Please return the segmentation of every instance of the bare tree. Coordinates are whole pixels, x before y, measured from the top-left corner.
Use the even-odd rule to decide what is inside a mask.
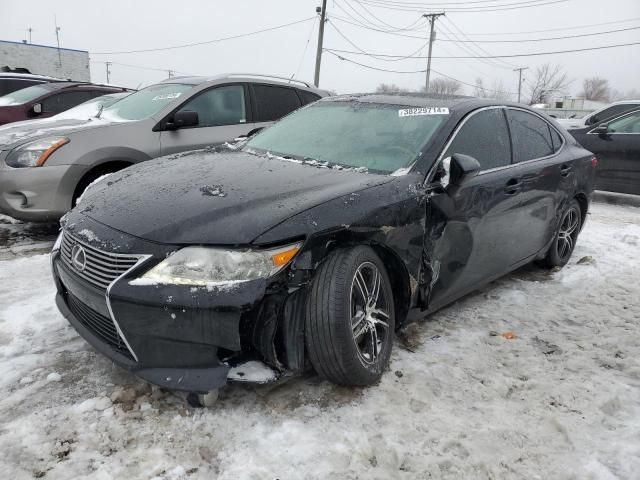
[[[561,65],[552,65],[548,63],[536,68],[531,82],[529,82],[530,104],[544,103],[555,94],[564,93],[571,82],[568,78],[567,74],[563,71]]]
[[[610,101],[631,100],[635,100],[640,99],[640,93],[637,89],[633,89],[628,91],[624,93],[614,88],[611,90],[610,97]]]
[[[443,78],[438,78],[431,81],[429,85],[429,93],[439,95],[451,95],[462,94],[462,84],[456,80]]]
[[[600,77],[595,76],[595,77],[588,78],[583,81],[583,90],[580,95],[588,100],[599,101],[609,101],[611,93],[608,80]]]
[[[474,88],[474,96],[481,98],[489,98],[498,100],[502,101],[509,100],[511,95],[506,89],[502,80],[503,79],[494,79],[491,88],[485,88],[482,78],[478,77]]]
[[[486,98],[488,97],[488,93],[486,89],[484,87],[483,80],[481,77],[477,77],[476,80],[474,90],[474,96],[480,98]]]
[[[382,83],[376,88],[375,92],[384,94],[391,93],[404,93],[408,92],[408,90],[401,88],[394,84],[386,84]]]

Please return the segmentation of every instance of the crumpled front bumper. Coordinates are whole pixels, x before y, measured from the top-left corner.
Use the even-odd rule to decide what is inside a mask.
[[[232,289],[211,289],[169,285],[133,285],[129,283],[164,255],[149,256],[148,263],[142,262],[112,282],[106,291],[99,289],[79,276],[67,262],[62,260],[59,249],[52,252],[52,269],[58,292],[56,298],[58,308],[80,335],[101,353],[123,368],[152,383],[169,389],[193,392],[205,392],[218,388],[226,383],[230,367],[224,360],[242,351],[241,336],[242,318],[258,305],[265,295],[265,281],[248,282]]]

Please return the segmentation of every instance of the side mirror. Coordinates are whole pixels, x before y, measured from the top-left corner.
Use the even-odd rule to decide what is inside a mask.
[[[42,113],[42,104],[40,103],[36,103],[31,107],[31,111],[35,114],[38,115]]]
[[[173,116],[173,118],[165,123],[165,129],[170,130],[174,130],[182,128],[196,126],[199,124],[199,120],[198,113],[193,111],[177,111]]]
[[[607,123],[602,123],[593,129],[593,132],[598,134],[601,135],[607,135],[609,132],[609,127]]]
[[[475,176],[481,169],[480,163],[474,158],[470,156],[462,154],[453,154],[450,159],[449,172],[449,185],[458,187],[465,183],[469,179]]]

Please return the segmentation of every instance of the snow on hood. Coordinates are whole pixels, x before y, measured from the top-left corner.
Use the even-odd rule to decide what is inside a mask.
[[[73,119],[57,120],[47,119],[26,121],[15,124],[10,124],[0,127],[0,150],[9,150],[22,143],[44,137],[50,136],[65,135],[82,130],[99,127],[114,123],[113,121],[96,118],[88,119]]]
[[[215,153],[200,150],[148,161],[114,174],[86,194],[82,203],[68,215],[86,215],[103,224],[143,239],[164,243],[247,244],[272,227],[303,211],[333,199],[390,181],[394,177],[323,168],[240,152],[228,151]],[[332,212],[339,226],[340,212]]]

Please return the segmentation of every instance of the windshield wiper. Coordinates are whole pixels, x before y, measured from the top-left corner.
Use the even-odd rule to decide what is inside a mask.
[[[100,118],[101,115],[104,109],[104,104],[102,104],[99,109],[98,113],[96,114],[95,118]]]

